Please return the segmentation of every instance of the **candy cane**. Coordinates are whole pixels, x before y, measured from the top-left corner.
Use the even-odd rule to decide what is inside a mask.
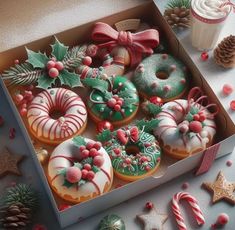
[[[172,200],[172,208],[174,215],[175,215],[179,230],[187,230],[184,220],[180,211],[179,204],[179,203],[181,199],[185,199],[190,205],[194,214],[194,216],[196,220],[198,225],[201,225],[205,223],[205,220],[202,213],[197,201],[194,197],[189,194],[185,192],[180,192],[175,194]]]

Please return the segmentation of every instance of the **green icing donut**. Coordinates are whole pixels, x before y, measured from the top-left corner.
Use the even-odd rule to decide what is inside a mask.
[[[118,130],[113,134],[111,139],[107,142],[103,144],[103,146],[109,155],[111,159],[113,168],[116,175],[122,179],[129,181],[133,181],[144,177],[153,173],[160,163],[161,157],[161,150],[157,141],[155,137],[147,132],[141,131],[135,126],[134,126],[127,129],[123,128]],[[131,137],[132,130],[133,128],[139,130],[138,139],[134,141]],[[128,141],[124,144],[125,139],[124,140],[119,136],[118,132],[124,133],[128,137]]]
[[[167,101],[181,97],[185,91],[187,87],[187,80],[186,76],[185,67],[183,63],[172,56],[167,54],[154,54],[144,59],[139,65],[136,69],[133,79],[134,84],[142,95],[146,97],[157,96],[161,97],[165,101]]]
[[[98,120],[107,120],[113,122],[117,121],[121,121],[130,117],[137,112],[139,104],[139,99],[137,91],[133,83],[128,80],[124,77],[120,76],[117,76],[109,79],[105,79],[109,82],[109,86],[107,90],[104,90],[97,87],[91,91],[91,94],[89,95],[88,104],[89,112]]]

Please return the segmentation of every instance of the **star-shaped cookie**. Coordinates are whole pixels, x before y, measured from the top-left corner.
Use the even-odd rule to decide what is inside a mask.
[[[146,214],[137,215],[137,219],[139,219],[144,225],[144,230],[163,230],[163,226],[166,221],[168,217],[166,214],[162,214],[157,212],[155,208],[153,208]]]
[[[220,171],[215,182],[213,183],[207,182],[203,183],[203,186],[207,189],[213,192],[213,197],[212,202],[214,203],[223,199],[224,199],[234,205],[235,203],[235,197],[233,193],[235,189],[235,181],[234,183],[230,182],[228,182],[222,172],[223,171]]]
[[[23,160],[24,156],[15,154],[9,152],[9,150],[5,147],[1,153],[0,154],[0,177],[2,177],[6,175],[7,174],[12,173],[16,175],[21,175],[21,173],[18,168],[18,165],[21,160]]]

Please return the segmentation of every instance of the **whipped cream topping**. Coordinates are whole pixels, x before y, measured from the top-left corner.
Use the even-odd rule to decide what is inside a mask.
[[[223,4],[227,2],[227,0],[192,0],[192,1],[191,5],[193,10],[199,15],[205,18],[210,19],[217,19],[222,18],[229,14],[230,10],[231,10],[231,6],[227,5],[221,7]]]

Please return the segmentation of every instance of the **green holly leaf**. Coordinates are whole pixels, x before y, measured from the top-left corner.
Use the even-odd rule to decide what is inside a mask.
[[[86,184],[86,180],[81,179],[78,183],[78,186],[82,186],[82,185]]]
[[[67,187],[68,188],[72,187],[74,184],[69,182],[66,180],[64,180],[63,186]]]
[[[111,96],[113,96],[111,92],[107,91],[105,91],[103,96],[106,101],[107,101],[113,97]]]
[[[148,103],[147,106],[148,113],[152,116],[155,116],[162,111],[161,107],[152,103]]]
[[[199,109],[195,107],[191,107],[190,109],[190,113],[193,115],[198,113],[199,111]]]
[[[134,90],[128,89],[127,88],[123,90],[118,93],[118,96],[122,98],[127,98],[131,97],[132,93],[133,95]]]
[[[61,85],[66,85],[72,88],[75,87],[80,87],[82,86],[79,75],[78,75],[75,73],[68,72],[68,71],[64,69],[64,70],[61,71],[58,77],[59,81],[60,79]]]
[[[37,87],[40,88],[44,89],[48,89],[48,88],[52,87],[52,86],[55,82],[56,78],[53,78],[49,77],[45,72],[43,75],[39,77],[37,81],[38,83]]]
[[[80,162],[75,162],[77,163],[74,163],[74,166],[80,169],[84,168],[83,167],[82,164],[78,163]]]
[[[93,89],[96,89],[102,92],[104,92],[108,90],[108,86],[109,86],[107,81],[101,79],[95,78],[86,78],[82,80],[82,82],[84,85]]]
[[[97,166],[93,165],[92,167],[92,171],[95,173],[99,172],[100,170]]]
[[[112,138],[111,131],[109,130],[104,130],[104,131],[97,135],[97,140],[103,143],[108,141]]]
[[[192,132],[189,132],[188,135],[189,139],[192,139],[195,135],[196,137],[196,133]]]
[[[190,122],[193,121],[193,115],[190,113],[188,113],[185,118],[186,120]]]
[[[72,141],[74,145],[78,147],[82,146],[86,146],[86,144],[85,139],[81,136],[77,136],[73,138]]]
[[[60,43],[58,39],[55,36],[55,42],[52,46],[51,44],[52,50],[51,54],[55,57],[57,61],[62,61],[65,56],[67,52],[69,47],[64,45],[65,44]]]
[[[138,128],[140,129],[138,130],[143,130],[145,132],[150,133],[154,130],[153,129],[157,128],[160,121],[159,119],[155,119],[147,120],[142,119],[142,120],[135,121],[137,122],[135,123]]]
[[[49,58],[44,54],[40,52],[37,52],[39,53],[33,51],[26,48],[27,53],[28,57],[27,62],[31,64],[34,68],[45,68],[46,65],[49,60]]]
[[[82,165],[87,164],[88,164],[92,165],[93,161],[93,158],[92,157],[88,157],[88,158],[82,160],[81,163]]]
[[[67,169],[65,168],[62,169],[58,171],[58,175],[62,175],[65,176],[66,174]]]
[[[136,99],[134,98],[126,98],[124,101],[123,107],[125,108],[129,108],[132,104],[136,103]]]

